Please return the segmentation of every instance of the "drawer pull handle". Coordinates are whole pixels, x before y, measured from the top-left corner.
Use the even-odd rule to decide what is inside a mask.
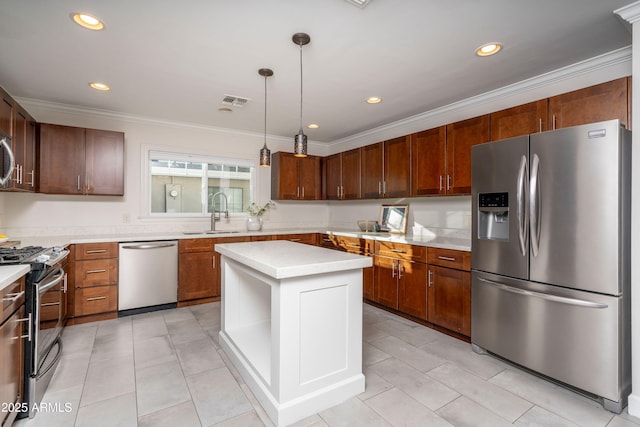
[[[353,243],[349,243],[348,246],[353,247],[358,247],[359,249],[360,245],[360,244]]]
[[[406,253],[406,251],[401,249],[392,249],[391,252],[396,253]]]
[[[104,269],[100,269],[98,270],[89,270],[85,273],[88,274],[90,274],[103,273],[107,271]]]
[[[27,338],[27,339],[30,343],[32,340],[31,329],[32,331],[32,315],[33,314],[29,313],[27,318],[18,319],[17,318],[16,323],[27,322],[27,333],[28,334],[19,336],[18,338]]]
[[[108,251],[105,249],[101,249],[99,250],[90,250],[86,251],[86,254],[93,254],[104,253]]]
[[[25,294],[25,291],[22,291],[18,293],[12,293],[6,294],[6,297],[2,297],[4,298],[1,300],[8,302],[16,302],[21,296]]]
[[[436,257],[441,260],[450,261],[454,261],[457,260],[453,257],[441,256]]]
[[[331,243],[332,241],[332,240],[327,238],[323,238],[323,241],[326,242]]]
[[[92,301],[103,300],[107,298],[106,296],[102,296],[98,297],[94,297],[85,299],[88,301]]]
[[[293,238],[289,240],[292,242],[299,242],[303,239],[297,238]]]
[[[54,306],[58,306],[62,304],[59,302],[54,302],[52,303],[44,303],[40,304],[40,307]]]

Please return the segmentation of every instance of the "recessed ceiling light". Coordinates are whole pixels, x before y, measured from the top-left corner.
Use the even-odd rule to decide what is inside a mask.
[[[493,42],[492,43],[488,43],[481,46],[476,50],[476,55],[483,57],[488,56],[495,54],[501,50],[502,48],[502,43]]]
[[[110,89],[110,87],[106,84],[99,82],[93,82],[89,83],[89,85],[91,88],[102,91],[109,91]]]
[[[382,98],[378,97],[370,97],[368,98],[367,98],[366,102],[370,104],[376,104],[381,102],[382,100]]]
[[[314,123],[310,124],[308,126],[309,129],[318,129],[319,127],[319,125]]]
[[[73,20],[79,25],[85,28],[92,30],[101,30],[104,28],[104,24],[100,20],[93,16],[85,13],[75,13],[71,15]]]
[[[219,110],[217,111],[225,113],[231,112],[234,111],[230,108],[226,107],[221,107],[217,109]]]

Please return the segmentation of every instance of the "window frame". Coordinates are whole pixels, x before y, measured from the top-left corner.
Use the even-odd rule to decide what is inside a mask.
[[[208,198],[208,176],[203,175],[200,194],[202,208],[200,212],[152,212],[151,169],[151,160],[169,160],[183,162],[191,162],[211,164],[219,164],[246,167],[250,168],[249,189],[249,200],[256,200],[258,186],[255,160],[208,155],[194,150],[175,150],[174,147],[143,145],[141,159],[142,166],[141,171],[143,175],[141,181],[143,185],[142,189],[143,211],[141,217],[153,219],[182,219],[193,218],[197,219],[208,218],[212,215],[208,210],[208,203],[205,203],[204,198]],[[243,210],[242,212],[228,212],[231,218],[241,218],[248,217],[248,213]]]

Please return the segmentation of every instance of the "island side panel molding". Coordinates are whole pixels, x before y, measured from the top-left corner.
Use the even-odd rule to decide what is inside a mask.
[[[220,336],[220,344],[277,427],[284,426],[340,403],[364,391],[365,379],[362,373],[362,268],[277,279],[250,267],[225,254],[221,257],[222,275],[222,318]],[[270,312],[268,322],[265,318],[266,306]],[[270,353],[267,357],[259,352]]]

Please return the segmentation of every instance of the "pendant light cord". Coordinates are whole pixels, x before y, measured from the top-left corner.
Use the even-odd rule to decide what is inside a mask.
[[[302,132],[302,116],[303,96],[303,73],[302,52],[302,48],[303,44],[301,43],[299,44],[300,48],[300,132]]]
[[[267,129],[266,131],[267,123],[267,75],[265,75],[264,78],[265,99],[264,116],[264,146],[266,149]]]

